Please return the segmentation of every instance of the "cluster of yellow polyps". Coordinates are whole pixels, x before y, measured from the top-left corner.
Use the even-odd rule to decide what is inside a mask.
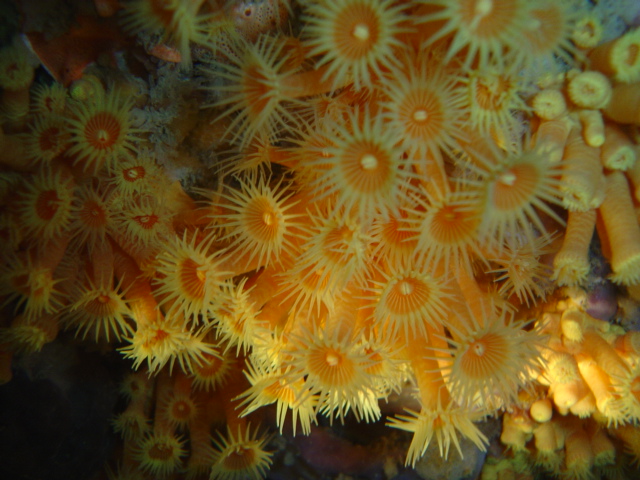
[[[367,422],[381,419],[380,401],[405,387],[414,389],[421,408],[386,420],[389,426],[414,433],[405,463],[415,465],[435,438],[443,457],[465,437],[484,450],[489,441],[474,423],[488,415],[504,414],[502,442],[516,452],[500,465],[487,463],[486,476],[533,463],[555,474],[585,479],[594,466],[603,471],[621,463],[620,442],[638,459],[640,406],[638,334],[590,317],[576,297],[590,277],[589,247],[595,230],[612,269],[611,280],[636,295],[640,277],[640,164],[637,160],[640,101],[640,30],[632,30],[603,43],[601,25],[589,7],[554,1],[354,0],[265,3],[259,7],[199,2],[131,0],[121,13],[127,32],[167,41],[150,49],[150,54],[188,69],[194,44],[211,59],[190,70],[206,80],[203,91],[194,80],[192,95],[206,97],[207,108],[195,113],[183,96],[177,97],[176,151],[158,156],[139,117],[151,95],[134,100],[128,72],[115,84],[89,73],[68,89],[56,83],[33,85],[33,68],[16,46],[0,50],[2,106],[0,225],[3,241],[0,293],[16,313],[0,334],[5,382],[12,354],[36,351],[56,337],[60,326],[101,342],[118,342],[135,369],[122,386],[131,403],[113,422],[125,443],[122,471],[163,478],[185,470],[190,478],[262,478],[272,462],[266,435],[246,418],[260,416],[262,406],[276,403],[278,428],[308,435],[320,415],[342,421],[347,414]],[[212,155],[218,159],[218,185],[181,186],[175,175]],[[573,287],[573,296],[557,304],[556,287]],[[287,32],[283,20],[290,15],[296,27]]]

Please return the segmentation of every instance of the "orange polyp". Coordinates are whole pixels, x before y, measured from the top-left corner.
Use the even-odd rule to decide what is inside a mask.
[[[635,147],[628,135],[621,130],[620,128],[613,124],[605,124],[604,132],[605,136],[601,151],[601,160],[605,168],[625,171],[633,167],[637,160]]]
[[[243,418],[241,422],[236,421],[231,425],[227,425],[227,437],[218,432],[218,438],[214,440],[214,451],[211,456],[209,463],[213,460],[210,470],[212,479],[223,478],[229,479],[242,478],[248,478],[257,479],[264,478],[272,462],[271,453],[265,450],[269,437],[265,435],[258,435],[258,429],[251,430],[251,424],[245,422]]]
[[[322,56],[317,65],[329,67],[322,79],[333,78],[333,91],[351,80],[356,90],[366,87],[371,87],[375,78],[381,78],[383,69],[390,67],[394,62],[394,50],[400,46],[397,36],[407,30],[404,13],[407,5],[397,4],[389,0],[339,0],[341,1],[319,4],[311,4],[306,8],[307,20],[306,32],[307,38],[305,45],[310,51],[310,56]]]
[[[60,199],[56,191],[54,190],[48,190],[40,193],[36,199],[35,208],[36,214],[43,220],[51,220],[58,210],[58,206]]]
[[[460,52],[464,57],[464,66],[470,66],[476,62],[481,68],[487,66],[492,59],[502,62],[506,49],[517,43],[517,37],[527,25],[525,3],[518,0],[514,1],[468,0],[439,0],[429,2],[442,8],[429,13],[420,20],[423,22],[446,21],[445,25],[434,35],[429,38],[428,42],[432,43],[446,36],[453,35],[445,61],[449,61]]]
[[[389,331],[394,338],[397,334],[401,338],[408,339],[419,333],[423,336],[427,331],[425,327],[429,324],[433,326],[437,324],[450,313],[445,301],[452,295],[440,277],[433,276],[424,269],[408,267],[401,263],[388,266],[388,271],[379,274],[379,278],[374,279],[367,295],[370,299],[365,305],[373,310],[372,319],[376,327],[382,331]]]
[[[94,0],[94,5],[99,16],[102,17],[110,17],[116,14],[121,7],[118,0]]]
[[[421,335],[416,335],[421,341],[412,341],[407,343],[406,349],[407,355],[410,359],[416,375],[417,385],[419,390],[420,400],[423,409],[431,410],[435,410],[440,402],[445,405],[450,401],[450,397],[444,383],[437,360],[433,359],[434,353],[429,345],[429,340],[425,337]],[[432,329],[432,335],[441,334],[441,327]]]
[[[456,280],[465,302],[470,313],[478,324],[480,328],[484,328],[489,320],[494,314],[495,307],[486,293],[481,289],[473,275],[465,270],[460,270],[456,276]]]
[[[294,74],[283,79],[282,88],[289,92],[292,98],[301,98],[310,96],[314,96],[329,92],[335,89],[335,81],[333,77],[328,74],[329,66],[324,66],[314,70],[310,70]],[[351,82],[347,79],[344,83],[337,85],[338,89],[346,86]]]
[[[120,90],[112,90],[107,93],[98,95],[97,98],[86,101],[76,101],[71,108],[71,117],[69,121],[69,128],[72,144],[67,153],[74,158],[76,163],[81,163],[85,171],[97,172],[100,168],[105,167],[110,170],[123,158],[131,158],[137,151],[134,134],[139,131],[132,126],[131,110],[133,106],[133,99],[124,97]]]
[[[491,135],[495,138],[504,132],[516,127],[517,123],[514,112],[528,109],[520,95],[523,86],[514,67],[505,71],[501,70],[494,64],[482,70],[472,70],[461,79],[462,85],[458,88],[465,93],[465,113],[469,114],[472,126],[478,130],[481,135]]]
[[[97,341],[100,352],[123,354],[124,368],[137,368],[147,384],[115,424],[125,443],[113,452],[124,460],[114,477],[265,479],[273,450],[282,447],[255,428],[254,419],[269,420],[268,430],[317,436],[325,423],[379,420],[386,407],[387,425],[413,435],[405,462],[422,469],[430,456],[472,452],[471,464],[489,444],[476,423],[488,415],[504,420],[502,440],[507,450],[492,447],[484,466],[486,477],[522,474],[519,462],[526,456],[530,472],[582,480],[626,466],[623,441],[603,442],[602,465],[579,456],[586,438],[630,435],[640,420],[640,332],[626,333],[640,289],[640,119],[640,79],[626,83],[585,59],[603,32],[598,21],[575,22],[587,11],[599,16],[610,0],[120,0],[123,28],[136,35],[112,61],[105,58],[71,88],[44,89],[23,123],[0,119],[0,295],[0,303],[22,315],[29,328],[51,322],[51,330],[13,335],[0,319],[0,364],[9,339],[36,346],[57,330],[57,320],[81,341]],[[299,443],[308,462],[326,457],[321,446]],[[618,322],[595,321],[585,311],[605,317],[619,300]],[[631,43],[622,64],[633,71],[640,55]],[[274,452],[274,469],[281,470],[283,452]],[[73,49],[59,52],[60,59],[76,57]],[[273,23],[289,14],[291,27]],[[177,33],[191,21],[191,34]],[[234,33],[233,18],[244,25]]]
[[[144,278],[140,269],[133,259],[118,248],[114,248],[114,269],[116,277],[120,279],[123,291],[126,291],[126,297],[130,304],[133,313],[133,317],[139,328],[141,324],[151,324],[157,317],[158,304],[152,293],[151,287],[148,279]]]
[[[578,112],[578,117],[582,126],[583,136],[588,146],[595,147],[601,147],[605,139],[604,124],[601,112],[598,110],[582,110]]]
[[[596,47],[601,40],[603,32],[603,26],[601,20],[595,15],[588,14],[577,20],[574,26],[571,38],[576,45],[577,46],[582,49],[587,49]]]
[[[136,222],[142,229],[147,230],[151,230],[156,225],[159,220],[158,216],[154,214],[147,215],[140,215],[132,217],[132,220]]]
[[[562,160],[564,149],[570,134],[572,128],[574,128],[574,122],[567,117],[569,116],[564,116],[553,120],[541,122],[536,132],[534,139],[534,148],[539,151],[546,153],[551,164],[557,164]]]
[[[67,149],[69,145],[69,137],[67,130],[66,123],[61,118],[54,116],[38,116],[32,123],[30,127],[31,133],[26,142],[27,156],[35,162],[39,162],[50,163]]]
[[[146,170],[141,166],[135,166],[124,170],[122,176],[123,180],[132,183],[140,180],[146,177]]]
[[[636,201],[640,202],[640,161],[636,160],[632,167],[625,172],[627,177],[631,183],[633,194]],[[640,150],[636,145],[636,152],[640,157]]]
[[[589,439],[585,431],[580,427],[571,430],[565,441],[565,460],[567,475],[573,478],[584,478],[590,476],[593,466],[594,456]]]
[[[214,304],[223,282],[230,272],[221,270],[220,250],[210,253],[210,248],[213,237],[198,238],[197,232],[192,234],[190,239],[186,230],[181,238],[177,237],[171,242],[165,245],[165,250],[160,253],[157,258],[157,274],[156,282],[158,287],[155,293],[163,298],[160,303],[169,314],[180,314],[184,316],[185,321],[190,321],[192,316],[212,314],[215,309]]]
[[[383,129],[383,119],[379,116],[374,116],[367,108],[362,116],[358,110],[347,112],[347,129],[335,133],[332,139],[334,144],[326,148],[327,158],[319,157],[314,166],[326,165],[328,168],[319,174],[317,179],[311,186],[318,197],[323,198],[327,196],[333,199],[334,209],[344,209],[346,214],[351,215],[367,226],[377,214],[387,219],[389,214],[397,212],[398,207],[408,196],[411,174],[402,161],[402,152],[395,144],[395,139],[390,130]]]
[[[604,198],[604,177],[600,160],[600,150],[586,144],[580,132],[574,129],[570,134],[565,150],[562,166],[563,170],[561,188],[563,206],[569,210],[580,211],[587,211],[600,206]]]
[[[114,253],[110,243],[106,241],[97,245],[91,255],[93,273],[93,277],[98,288],[109,288],[112,286],[114,275]]]
[[[107,228],[110,227],[112,216],[111,210],[104,198],[104,194],[91,186],[87,185],[77,191],[74,203],[73,221],[70,228],[73,239],[74,245],[82,246],[85,245],[90,252],[97,245],[106,242]]]
[[[624,84],[624,82],[613,87],[610,103],[603,110],[605,115],[612,120],[619,123],[640,125],[640,82]]]
[[[423,456],[434,437],[437,439],[440,455],[447,459],[451,443],[455,446],[460,456],[462,455],[458,438],[458,433],[468,438],[480,449],[485,449],[488,441],[472,422],[473,414],[458,406],[451,398],[441,372],[438,358],[445,356],[446,341],[442,330],[438,328],[429,330],[428,338],[419,336],[408,343],[405,349],[415,373],[420,394],[421,412],[415,412],[406,408],[407,415],[399,415],[389,421],[387,425],[410,432],[414,434],[405,462],[408,465],[414,465],[419,458]]]
[[[114,144],[120,133],[121,129],[118,121],[115,116],[106,111],[95,115],[89,119],[84,128],[84,135],[95,149],[100,150],[110,149]]]
[[[558,165],[549,163],[547,157],[537,150],[527,150],[526,141],[524,146],[517,146],[514,152],[502,152],[494,148],[489,157],[479,159],[483,164],[479,172],[483,178],[469,189],[479,197],[482,204],[482,222],[479,230],[482,239],[487,241],[488,247],[495,247],[499,250],[504,248],[505,239],[516,239],[518,229],[532,244],[534,240],[533,226],[543,233],[547,231],[541,220],[543,213],[563,225],[563,220],[550,208],[550,204],[559,204],[560,190],[562,184],[559,179],[560,169]]]
[[[588,55],[592,68],[596,69],[620,82],[627,83],[637,82],[640,78],[640,27],[629,31],[620,37],[605,43],[593,49]]]
[[[576,14],[574,9],[567,4],[553,0],[539,0],[535,2],[528,2],[526,27],[522,31],[522,35],[517,38],[521,45],[514,49],[525,65],[539,67],[555,56],[559,57],[569,64],[575,62],[578,52],[570,40]]]
[[[630,191],[627,180],[622,172],[615,171],[606,176],[606,193],[604,201],[600,207],[599,211],[605,226],[606,233],[611,249],[611,264],[613,272],[611,276],[614,282],[626,285],[632,285],[640,282],[640,227],[634,209]]]
[[[596,214],[595,210],[589,210],[584,212],[569,211],[568,215],[567,226],[561,250],[554,256],[554,273],[553,278],[557,281],[559,285],[577,285],[585,281],[590,269],[590,264],[588,254],[595,227],[596,219]]]
[[[41,150],[45,151],[54,149],[58,143],[56,139],[59,135],[60,132],[58,128],[52,127],[46,131],[42,132],[39,143]]]
[[[67,90],[63,85],[57,82],[55,82],[50,85],[40,83],[35,85],[33,90],[32,107],[34,111],[37,115],[49,115],[53,114],[57,115],[61,115],[64,111],[67,101]]]
[[[616,406],[614,390],[613,389],[611,379],[596,363],[593,359],[586,355],[578,354],[577,357],[578,366],[582,377],[596,399],[596,405],[599,411],[606,416],[608,421],[616,425],[623,415]]]
[[[147,3],[150,11],[164,28],[168,29],[172,26],[172,22],[175,14],[175,8],[170,8],[173,6],[170,1],[162,0],[143,0],[143,2]]]
[[[27,155],[28,149],[23,137],[17,134],[9,134],[4,132],[0,125],[0,165],[6,168],[9,168],[16,171],[29,171],[31,167],[28,162],[23,161]]]
[[[566,102],[563,93],[555,89],[546,89],[537,93],[532,100],[532,107],[535,114],[543,120],[553,120],[560,117],[566,113]]]
[[[68,171],[63,168],[53,170],[45,166],[40,171],[25,182],[17,203],[17,211],[22,216],[25,232],[29,236],[39,241],[45,241],[66,234],[72,221],[73,181]]]
[[[629,372],[629,368],[616,351],[600,334],[593,331],[587,331],[584,335],[584,339],[582,343],[582,351],[592,357],[598,366],[612,378],[624,378]]]
[[[599,72],[595,71],[584,71],[571,78],[567,87],[567,92],[570,99],[574,104],[581,108],[594,109],[605,108],[610,101],[612,89],[610,81],[606,76]]]
[[[17,42],[13,45],[4,47],[0,49],[0,86],[2,89],[1,97],[4,116],[15,121],[20,121],[29,113],[30,95],[29,90],[34,78],[34,68],[29,60],[25,47],[21,42]]]

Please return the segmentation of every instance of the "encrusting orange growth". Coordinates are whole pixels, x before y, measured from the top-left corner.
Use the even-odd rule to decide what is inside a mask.
[[[95,4],[126,35],[103,42],[107,51],[88,66],[80,57],[93,37],[60,53],[80,77],[68,88],[50,83],[36,62],[52,65],[50,54],[37,47],[31,59],[23,49],[0,48],[0,280],[0,381],[31,360],[22,358],[54,342],[98,342],[100,352],[115,348],[138,374],[123,379],[127,405],[111,423],[122,438],[120,476],[259,480],[287,464],[291,435],[323,435],[339,421],[348,436],[352,422],[380,422],[413,435],[404,463],[416,467],[430,449],[446,458],[452,448],[467,458],[469,450],[488,450],[483,479],[530,472],[569,479],[612,478],[640,454],[640,340],[632,327],[640,289],[639,45],[637,26],[611,33],[640,9],[606,20],[600,16],[623,2],[500,0],[314,0],[308,1],[124,0],[116,18],[117,1]],[[376,456],[366,475],[383,463],[388,472],[398,464],[398,443],[383,437],[353,448]],[[501,418],[501,434],[487,438],[480,423],[489,415]],[[21,25],[36,24],[28,10]],[[268,430],[282,433],[272,444]]]

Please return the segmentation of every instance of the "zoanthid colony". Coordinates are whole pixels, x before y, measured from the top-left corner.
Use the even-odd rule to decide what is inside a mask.
[[[119,351],[132,367],[122,387],[130,403],[112,422],[124,444],[116,478],[164,478],[263,479],[273,461],[267,428],[259,425],[261,408],[275,403],[277,429],[308,436],[318,421],[343,422],[348,415],[367,423],[386,417],[387,426],[412,433],[405,464],[414,467],[430,446],[447,458],[466,437],[481,451],[491,442],[477,425],[486,417],[501,416],[503,455],[487,460],[482,478],[503,478],[503,471],[524,478],[533,470],[572,479],[615,478],[620,466],[640,459],[640,334],[631,321],[640,295],[640,29],[620,11],[606,10],[622,3],[563,0],[319,0],[299,1],[133,0],[114,2],[95,0],[96,11],[127,39],[110,56],[82,69],[77,78],[48,77],[39,66],[53,60],[33,45],[31,54],[18,37],[0,51],[1,112],[0,171],[0,293],[5,314],[0,335],[3,382],[11,381],[11,358],[40,350],[64,330]],[[628,308],[600,316],[591,306],[592,293],[601,285],[614,286]],[[389,395],[410,389],[418,405],[392,416],[380,411]],[[595,269],[598,258],[605,258],[610,270]]]

